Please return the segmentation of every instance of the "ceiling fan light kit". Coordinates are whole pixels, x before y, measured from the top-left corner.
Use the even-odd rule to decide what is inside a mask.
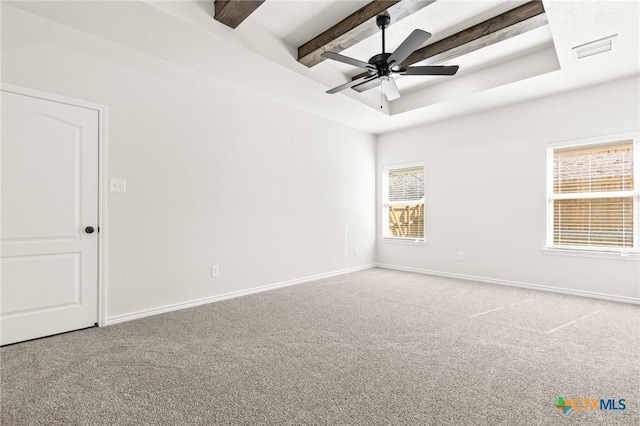
[[[386,12],[376,17],[376,23],[382,32],[382,52],[371,57],[368,62],[362,61],[329,51],[322,53],[322,57],[355,66],[366,70],[369,74],[326,91],[326,93],[333,94],[376,79],[380,80],[382,91],[389,102],[399,98],[400,94],[392,74],[407,75],[441,75],[450,76],[457,73],[459,66],[413,66],[401,67],[402,62],[431,37],[431,33],[418,29],[414,30],[400,45],[393,53],[385,53],[385,31],[391,23],[390,15]]]

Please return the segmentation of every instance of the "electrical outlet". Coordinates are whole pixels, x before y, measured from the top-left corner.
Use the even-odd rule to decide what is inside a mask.
[[[464,253],[462,252],[458,252],[457,255],[457,260],[459,261],[463,261],[464,259]]]
[[[211,268],[211,275],[212,277],[216,277],[220,275],[219,265],[212,265]]]
[[[111,178],[109,188],[110,188],[110,192],[122,192],[122,193],[126,192],[126,180],[124,179],[115,178]]]
[[[356,256],[358,255],[358,249],[359,248],[355,247],[353,249],[353,255]]]

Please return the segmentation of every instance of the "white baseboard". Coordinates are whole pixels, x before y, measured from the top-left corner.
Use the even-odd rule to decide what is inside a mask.
[[[640,304],[640,299],[636,298],[621,296],[578,290],[549,286],[496,279],[460,274],[437,271],[427,270],[416,268],[384,264],[376,264],[375,266],[380,268],[419,273],[423,274],[468,280],[479,282],[517,287],[535,290],[551,292],[591,298],[601,299],[610,301],[635,304]]]
[[[229,299],[267,291],[275,289],[299,284],[349,273],[376,267],[375,263],[357,267],[347,268],[340,270],[272,284],[224,294],[183,302],[148,309],[125,314],[117,315],[106,319],[105,325],[110,325],[155,315],[197,306]]]

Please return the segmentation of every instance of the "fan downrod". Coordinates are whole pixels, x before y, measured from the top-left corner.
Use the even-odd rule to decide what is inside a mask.
[[[390,75],[389,67],[387,63],[387,59],[391,56],[391,53],[385,53],[385,29],[389,27],[391,20],[390,15],[385,11],[376,17],[376,23],[378,27],[382,32],[382,53],[375,55],[369,59],[368,63],[376,67],[377,73],[379,77],[385,77]],[[373,74],[373,71],[369,70],[370,74]]]

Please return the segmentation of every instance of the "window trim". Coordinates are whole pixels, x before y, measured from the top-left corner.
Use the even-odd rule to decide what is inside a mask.
[[[381,240],[385,242],[392,242],[401,244],[424,245],[426,244],[426,223],[423,222],[423,238],[413,238],[389,236],[387,235],[389,224],[389,220],[387,211],[387,207],[391,205],[404,205],[404,202],[392,202],[388,201],[388,172],[391,170],[405,169],[421,167],[423,171],[423,178],[425,175],[425,162],[412,162],[410,163],[405,163],[388,165],[382,167],[382,193],[381,197],[382,225],[382,231]],[[426,187],[423,180],[423,193],[425,194],[422,199],[422,203],[423,207],[426,206]]]
[[[632,258],[636,258],[635,254],[640,253],[640,131],[629,132],[578,139],[554,142],[547,144],[547,153],[546,194],[547,198],[546,221],[546,243],[545,252],[564,253],[575,255],[583,254],[591,256],[595,254],[633,254]],[[554,245],[554,200],[574,198],[569,194],[554,194],[553,190],[554,178],[554,153],[556,149],[571,148],[576,148],[584,146],[598,146],[613,144],[625,140],[632,140],[634,167],[634,189],[630,191],[624,191],[592,193],[585,197],[579,198],[606,198],[618,196],[633,196],[633,216],[634,244],[633,248],[619,247],[594,247],[563,245]]]

